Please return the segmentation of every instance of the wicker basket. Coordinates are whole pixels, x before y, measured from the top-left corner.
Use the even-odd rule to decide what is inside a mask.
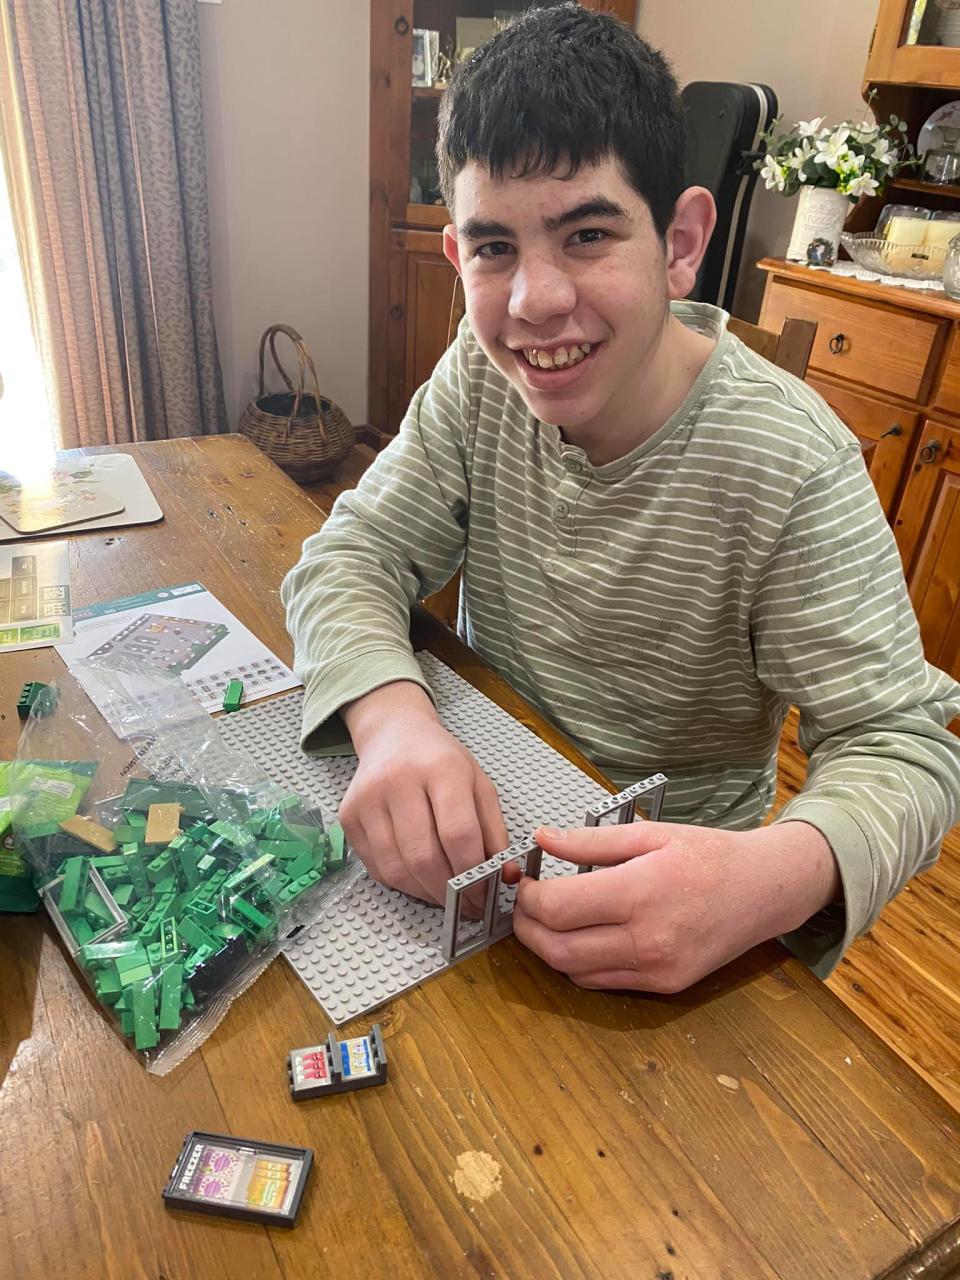
[[[274,324],[266,330],[261,339],[259,354],[259,393],[243,410],[238,429],[296,481],[306,483],[329,477],[350,451],[354,443],[354,429],[346,415],[338,405],[321,395],[314,364],[300,334],[288,325]],[[297,354],[299,373],[296,389],[281,364],[276,351],[276,337],[284,333],[292,342]],[[265,348],[268,340],[275,365],[288,391],[264,394],[264,364]],[[312,376],[313,394],[305,393],[306,371]]]

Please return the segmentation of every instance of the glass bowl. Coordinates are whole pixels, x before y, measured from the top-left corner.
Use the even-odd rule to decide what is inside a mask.
[[[876,273],[920,280],[941,280],[947,249],[929,245],[902,245],[877,237],[873,232],[857,233],[842,232],[840,238],[843,246],[858,265]]]

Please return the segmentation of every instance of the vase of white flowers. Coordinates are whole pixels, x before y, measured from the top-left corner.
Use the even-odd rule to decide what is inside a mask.
[[[765,136],[766,155],[754,165],[764,177],[766,188],[788,196],[801,193],[787,256],[791,260],[830,265],[835,260],[840,236],[852,202],[863,196],[875,196],[887,180],[902,168],[915,163],[915,152],[905,138],[907,124],[894,115],[882,125],[865,119],[858,124],[845,122],[833,128],[824,125],[823,117],[802,122],[785,131],[778,119]]]

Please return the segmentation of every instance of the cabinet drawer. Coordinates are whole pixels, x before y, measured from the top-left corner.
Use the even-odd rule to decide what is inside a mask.
[[[904,483],[906,466],[912,455],[921,417],[918,412],[910,411],[881,400],[859,394],[841,386],[810,376],[807,383],[818,392],[859,440],[867,468],[885,512],[890,519]]]
[[[921,314],[773,281],[766,290],[761,325],[778,331],[787,317],[817,321],[818,330],[810,360],[810,368],[913,400],[925,401],[936,360],[949,323]]]

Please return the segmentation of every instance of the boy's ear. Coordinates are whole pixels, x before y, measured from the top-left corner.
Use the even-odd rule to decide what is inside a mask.
[[[668,294],[671,300],[684,299],[694,287],[698,270],[717,220],[716,207],[711,193],[703,187],[689,187],[678,198],[672,222],[667,232],[667,266]]]
[[[443,230],[443,253],[461,276],[462,274],[459,249],[455,225],[449,224]]]

